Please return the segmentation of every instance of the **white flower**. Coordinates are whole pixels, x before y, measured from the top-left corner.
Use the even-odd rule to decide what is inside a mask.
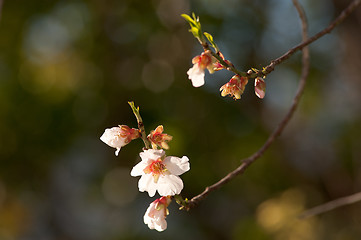
[[[158,231],[164,231],[167,227],[167,223],[165,219],[169,212],[167,208],[171,201],[170,197],[162,197],[158,199],[151,203],[146,212],[143,219],[144,219],[144,223],[147,224],[150,229],[155,229]]]
[[[111,147],[116,148],[116,150],[115,155],[118,156],[118,154],[121,148],[127,144],[132,140],[138,138],[140,135],[139,130],[137,129],[132,128],[132,129],[125,125],[119,125],[119,127],[115,127],[106,129],[102,136],[100,138],[101,142],[102,141]]]
[[[181,158],[170,156],[166,157],[164,150],[159,150],[149,149],[139,153],[142,161],[132,168],[131,176],[141,176],[141,177],[138,183],[138,187],[141,192],[147,191],[150,197],[153,197],[157,191],[162,196],[172,196],[180,193],[183,188],[183,184],[182,180],[178,175],[182,174],[190,169],[189,161],[188,157],[184,156]]]
[[[193,87],[199,87],[203,85],[204,85],[205,81],[204,82],[205,71],[206,67],[210,73],[213,73],[212,58],[211,54],[207,51],[208,52],[203,52],[202,54],[197,56],[192,59],[193,67],[191,68],[187,71],[188,77],[192,82]]]

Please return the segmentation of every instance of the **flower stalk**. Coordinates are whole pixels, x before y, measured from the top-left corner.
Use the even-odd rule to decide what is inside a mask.
[[[141,135],[141,137],[144,143],[146,149],[149,149],[150,147],[150,143],[148,139],[147,138],[143,121],[140,115],[139,108],[140,107],[135,107],[134,102],[132,101],[128,102],[136,118],[138,123],[138,127]]]

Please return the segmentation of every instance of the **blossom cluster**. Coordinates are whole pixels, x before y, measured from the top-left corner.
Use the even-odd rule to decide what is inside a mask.
[[[188,77],[191,81],[194,87],[199,87],[204,85],[205,81],[204,79],[205,75],[205,68],[212,74],[213,72],[225,69],[225,65],[222,65],[216,58],[212,56],[210,51],[208,50],[197,56],[192,59],[193,66],[187,71]],[[220,89],[222,97],[229,95],[236,100],[241,98],[241,94],[242,95],[248,82],[248,77],[235,74],[228,83],[224,84]],[[260,77],[256,77],[254,82],[255,92],[256,96],[262,99],[265,95],[265,91],[266,85],[264,79]],[[221,57],[224,62],[227,66],[234,66],[229,60],[224,59],[222,52],[218,52],[219,57]]]
[[[224,84],[220,89],[222,97],[229,95],[235,99],[235,100],[240,99],[248,82],[250,76],[255,76],[251,73],[259,73],[259,70],[255,69],[250,70],[246,73],[242,73],[236,70],[231,62],[225,58],[214,41],[212,35],[202,31],[200,22],[198,16],[197,18],[193,12],[192,17],[185,14],[180,15],[190,24],[190,31],[199,42],[205,50],[204,52],[192,59],[193,66],[187,71],[188,77],[191,81],[194,87],[199,87],[204,85],[205,69],[207,69],[211,75],[215,71],[226,69],[236,73],[227,84]],[[256,96],[262,99],[265,95],[266,84],[263,78],[256,76],[254,83],[254,88]],[[209,47],[209,43],[214,48],[215,52],[212,52]]]
[[[144,222],[151,229],[155,229],[158,231],[164,231],[167,227],[167,223],[165,219],[169,212],[167,208],[171,201],[174,195],[178,195],[182,190],[184,185],[182,179],[178,176],[190,170],[189,160],[187,156],[180,157],[170,156],[166,156],[164,149],[169,149],[168,141],[172,140],[172,136],[163,133],[164,127],[160,125],[148,135],[145,141],[149,141],[152,147],[151,149],[144,149],[140,154],[141,161],[132,168],[130,175],[134,177],[140,176],[138,187],[140,192],[147,192],[150,197],[154,197],[157,191],[160,197],[151,203],[144,216]],[[142,137],[141,130],[129,127],[121,124],[120,126],[107,129],[99,139],[111,147],[116,148],[115,156],[117,156],[121,148],[128,144],[132,140]]]

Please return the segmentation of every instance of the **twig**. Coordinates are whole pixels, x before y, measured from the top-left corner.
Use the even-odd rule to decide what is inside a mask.
[[[259,150],[249,157],[242,160],[242,164],[237,168],[233,171],[228,174],[220,180],[214,184],[208,187],[200,194],[194,197],[188,202],[187,209],[192,208],[205,198],[208,194],[219,188],[234,178],[238,175],[242,174],[250,165],[263,155],[263,154],[281,133],[293,115],[298,105],[304,89],[305,85],[309,72],[309,53],[308,46],[304,45],[302,52],[302,71],[300,80],[297,91],[292,104],[287,114],[286,115],[264,144]],[[302,37],[304,41],[308,38],[307,29],[307,24],[306,17],[302,8],[296,0],[292,0],[299,14],[302,24]]]
[[[130,106],[136,118],[138,123],[138,127],[140,131],[142,140],[143,140],[146,150],[150,148],[150,144],[147,138],[143,121],[140,115],[139,108],[140,107],[135,107],[134,102],[131,101],[127,103],[130,105]]]
[[[302,49],[323,36],[329,33],[346,18],[361,4],[361,0],[354,0],[344,9],[336,19],[329,24],[329,26],[324,29],[311,37],[303,40],[301,43],[294,47],[289,50],[277,59],[271,61],[271,63],[265,67],[264,67],[262,71],[254,72],[244,72],[240,71],[233,66],[227,63],[216,53],[212,51],[212,50],[206,42],[202,43],[202,45],[205,51],[207,50],[211,52],[212,56],[213,56],[228,70],[238,75],[247,77],[251,78],[260,77],[267,75],[273,71],[276,65],[277,65],[288,59],[290,57],[296,52]]]
[[[330,23],[330,25],[323,30],[312,36],[311,38],[307,39],[303,39],[303,42],[287,51],[287,52],[278,58],[274,60],[262,71],[264,74],[268,74],[273,71],[275,66],[281,63],[285,60],[287,59],[299,50],[303,49],[306,46],[310,44],[326,34],[330,33],[333,29],[343,21],[347,17],[361,4],[361,0],[354,0],[345,8],[335,20]]]
[[[302,213],[299,217],[299,219],[303,219],[327,212],[340,207],[351,204],[361,201],[361,192],[355,194],[337,199],[326,203],[315,207],[308,210]]]

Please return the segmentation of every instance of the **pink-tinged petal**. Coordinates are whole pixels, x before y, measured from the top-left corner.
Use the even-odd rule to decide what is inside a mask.
[[[170,172],[171,174],[176,175],[180,175],[189,170],[190,168],[189,160],[188,157],[184,156],[181,158],[176,157],[172,156],[169,156],[165,158],[163,162],[166,167]]]
[[[141,151],[140,156],[143,162],[144,161],[155,160],[161,158],[165,153],[165,151],[164,150],[160,150],[148,149],[149,150],[144,150],[144,152],[142,152]]]
[[[180,177],[173,175],[161,175],[159,179],[157,184],[157,188],[158,192],[161,196],[173,196],[180,193],[182,191],[183,187],[183,182]]]
[[[205,84],[204,78],[205,74],[204,69],[200,68],[198,64],[195,64],[194,66],[187,71],[188,77],[192,82],[192,85],[195,87],[199,87]]]
[[[260,98],[261,99],[263,99],[265,95],[266,85],[265,81],[262,78],[258,77],[255,80],[254,84],[255,88],[255,92],[256,96]]]
[[[140,176],[144,174],[144,169],[148,166],[147,163],[148,162],[142,161],[140,162],[132,168],[130,175],[135,177],[136,176]]]
[[[157,188],[156,184],[154,183],[154,179],[152,175],[150,174],[145,174],[147,175],[142,175],[138,183],[138,187],[140,192],[142,192],[147,191],[150,197],[152,197],[155,195]]]

